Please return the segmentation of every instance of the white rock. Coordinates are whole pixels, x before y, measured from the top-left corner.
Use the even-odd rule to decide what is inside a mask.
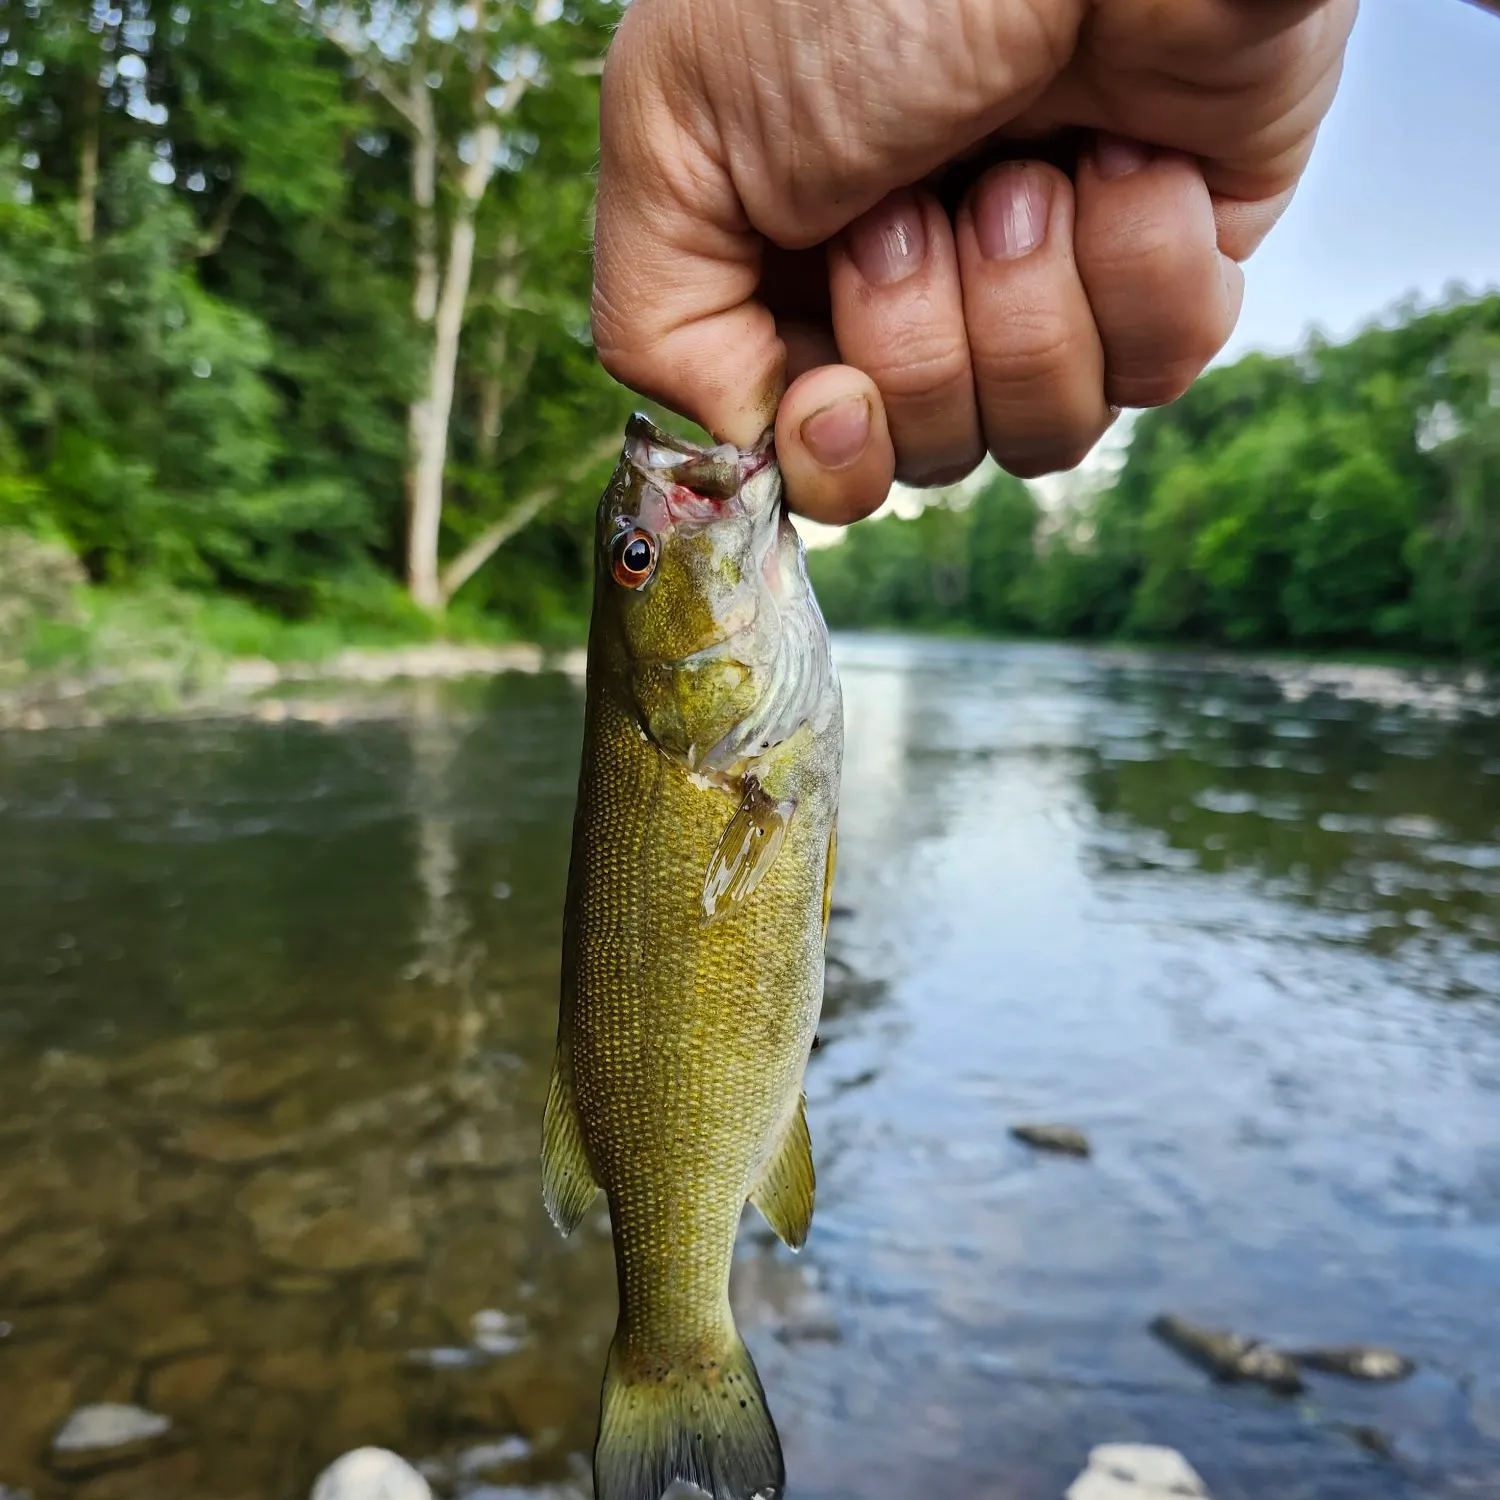
[[[311,1500],[432,1500],[432,1493],[428,1484],[418,1471],[395,1454],[383,1449],[368,1447],[348,1452],[325,1470],[314,1485]]]
[[[55,1455],[79,1455],[134,1447],[163,1437],[172,1426],[168,1418],[131,1405],[106,1403],[78,1408],[52,1441]]]
[[[1202,1480],[1183,1456],[1174,1449],[1141,1444],[1105,1444],[1091,1450],[1087,1467],[1066,1491],[1064,1500],[1178,1500],[1182,1496],[1194,1500],[1210,1500]]]

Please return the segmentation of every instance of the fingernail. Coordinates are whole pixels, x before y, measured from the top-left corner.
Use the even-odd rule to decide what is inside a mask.
[[[856,220],[845,233],[850,256],[864,280],[876,286],[887,286],[905,279],[919,268],[928,252],[926,228],[919,204],[910,193],[900,193],[892,196]]]
[[[1094,152],[1095,163],[1099,175],[1107,180],[1122,177],[1146,167],[1151,154],[1144,145],[1132,139],[1107,133],[1100,132],[1096,140]]]
[[[844,398],[815,412],[803,421],[800,430],[802,441],[817,462],[824,468],[834,470],[846,467],[859,457],[867,445],[871,428],[871,413],[868,399],[862,395]]]
[[[1024,164],[1008,164],[992,171],[981,182],[974,202],[973,219],[977,241],[982,254],[991,259],[1015,259],[1034,251],[1045,239],[1052,186],[1047,175]]]

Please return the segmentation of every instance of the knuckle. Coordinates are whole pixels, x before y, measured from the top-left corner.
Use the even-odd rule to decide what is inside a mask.
[[[1205,248],[1183,235],[1180,227],[1154,216],[1141,215],[1110,226],[1108,231],[1082,236],[1077,252],[1082,270],[1097,277],[1141,279],[1144,275],[1164,284],[1172,283],[1207,250],[1212,250],[1212,243]]]
[[[945,337],[924,339],[917,337],[897,342],[865,362],[865,370],[886,398],[897,401],[922,400],[944,395],[970,383],[969,350],[962,344]]]
[[[1066,376],[1088,364],[1097,364],[1098,356],[1092,341],[1085,339],[1063,316],[1044,310],[1018,315],[1006,325],[1004,339],[978,341],[973,348],[974,375],[980,387],[998,390],[1034,386],[1037,382]]]

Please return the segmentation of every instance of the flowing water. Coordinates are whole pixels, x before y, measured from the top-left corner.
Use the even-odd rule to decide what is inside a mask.
[[[839,642],[849,741],[827,1003],[808,1084],[820,1193],[809,1247],[792,1257],[747,1215],[733,1294],[784,1437],[794,1500],[953,1496],[1056,1500],[1096,1442],[1142,1439],[1181,1447],[1220,1500],[1419,1500],[1500,1496],[1500,721],[1482,683],[1381,671],[1260,668],[1051,648],[866,639]],[[15,733],[0,740],[0,1487],[99,1500],[296,1500],[338,1452],[375,1442],[425,1464],[441,1494],[502,1497],[587,1494],[585,1464],[615,1300],[604,1210],[564,1243],[540,1207],[535,1145],[555,1022],[560,913],[582,707],[578,681],[545,674],[277,704],[235,720]],[[1420,1362],[1410,1381],[1373,1387],[1316,1376],[1301,1399],[1213,1384],[1146,1330],[1166,1310],[1287,1343],[1382,1341]],[[63,1479],[48,1464],[50,1436],[78,1405],[134,1400],[173,1418],[179,1446],[99,1476]],[[1030,1152],[1007,1132],[1035,1119],[1081,1126],[1095,1146],[1087,1161]],[[1357,1440],[1379,1428],[1389,1457]]]

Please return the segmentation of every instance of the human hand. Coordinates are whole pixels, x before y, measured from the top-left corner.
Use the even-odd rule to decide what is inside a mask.
[[[1123,408],[1161,405],[1180,396],[1229,338],[1241,304],[1244,261],[1287,206],[1334,93],[1357,0],[632,0],[612,45],[603,77],[593,323],[598,356],[614,377],[730,441],[748,446],[775,416],[778,454],[793,508],[818,520],[846,523],[878,507],[895,477],[916,485],[953,482],[989,453],[1014,474],[1031,476],[1076,466]],[[935,190],[934,173],[1001,140],[1027,156],[982,170],[950,217]],[[1073,176],[1039,159],[1062,131],[1084,132]]]

